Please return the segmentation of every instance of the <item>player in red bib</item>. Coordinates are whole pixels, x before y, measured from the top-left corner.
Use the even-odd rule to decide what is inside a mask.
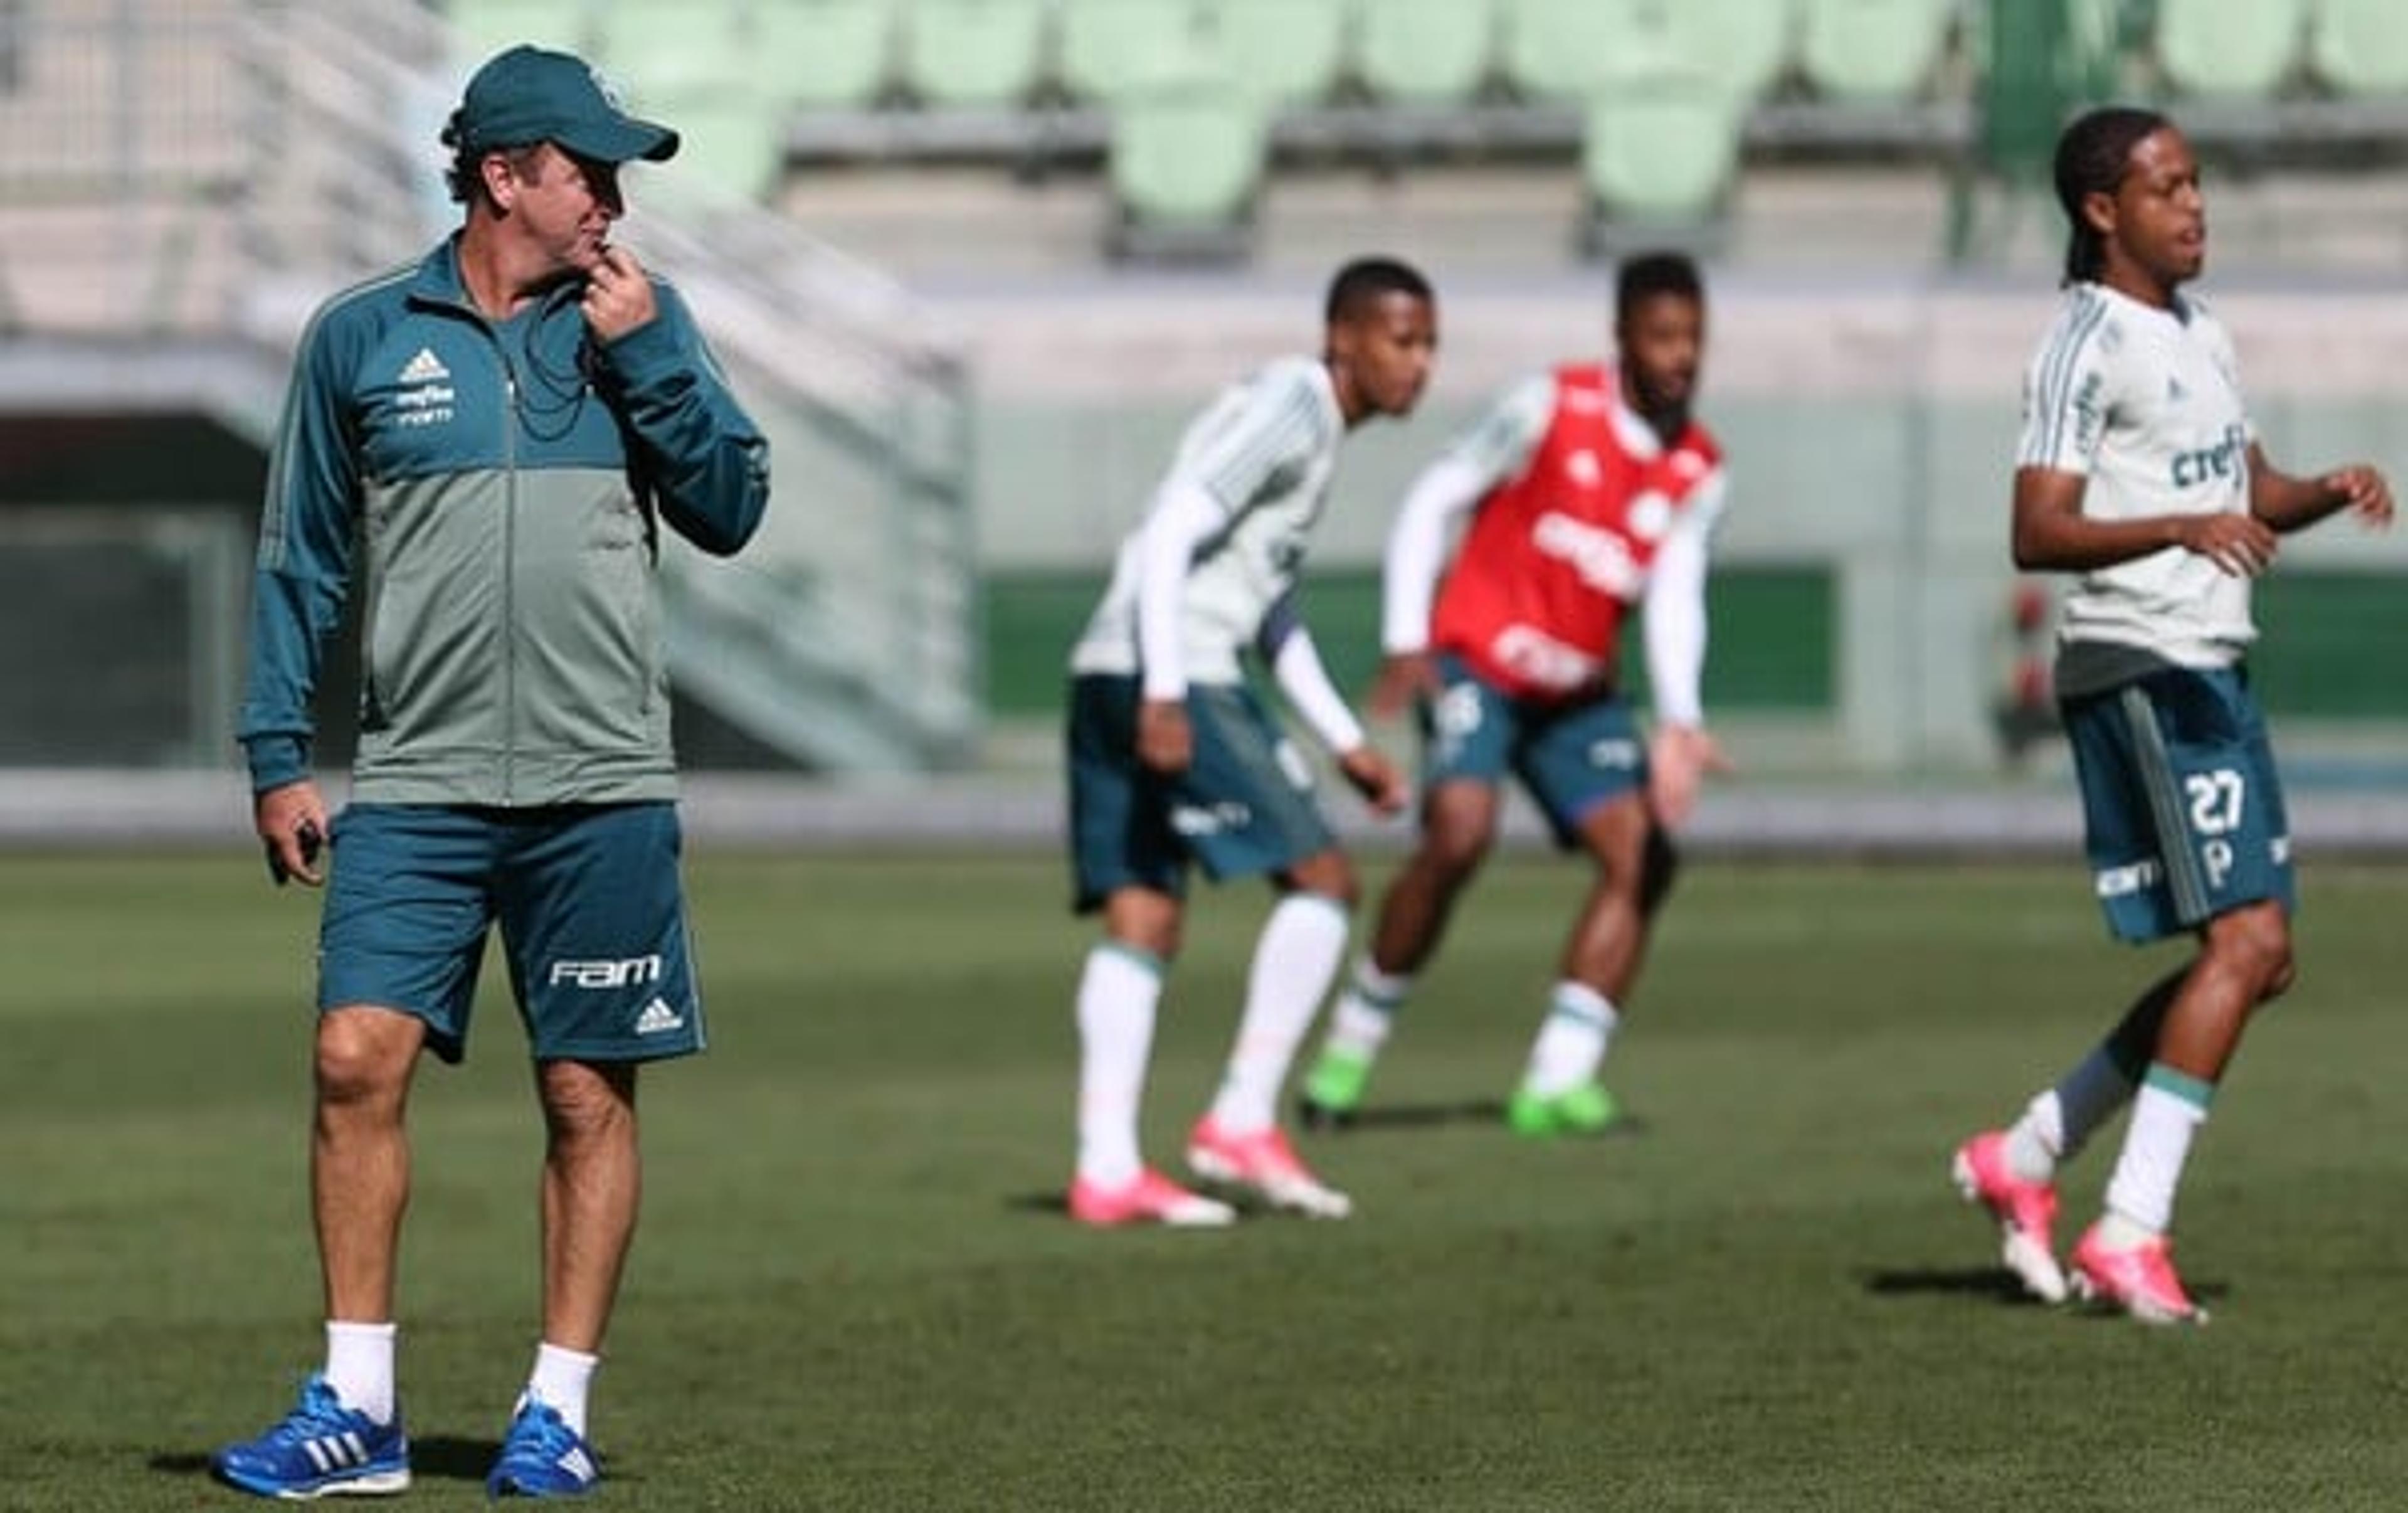
[[[1704,341],[1704,289],[1695,264],[1681,254],[1653,253],[1627,261],[1616,281],[1617,365],[1571,366],[1520,384],[1417,478],[1398,513],[1384,562],[1383,667],[1371,707],[1392,713],[1415,700],[1426,741],[1420,844],[1385,891],[1371,945],[1338,999],[1326,1041],[1301,1093],[1308,1121],[1342,1124],[1360,1105],[1372,1066],[1415,979],[1438,946],[1454,904],[1494,843],[1504,777],[1510,769],[1546,814],[1559,845],[1589,854],[1597,875],[1570,935],[1546,1014],[1507,1119],[1532,1137],[1601,1131],[1616,1115],[1598,1074],[1642,959],[1649,921],[1670,888],[1675,860],[1667,832],[1686,820],[1703,774],[1727,765],[1703,723],[1699,686],[1707,638],[1704,596],[1709,540],[1725,505],[1726,476],[1718,445],[1690,416]],[[1654,728],[1644,738],[1617,684],[1623,620],[1641,604]],[[1450,563],[1446,543],[1469,515]]]

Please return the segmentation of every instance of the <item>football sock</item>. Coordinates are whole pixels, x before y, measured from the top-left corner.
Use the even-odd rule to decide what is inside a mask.
[[[599,1357],[546,1343],[539,1344],[535,1364],[525,1391],[525,1397],[552,1407],[580,1438],[586,1434],[587,1400],[591,1380],[599,1363]]]
[[[328,1320],[325,1324],[326,1353],[323,1377],[342,1403],[380,1424],[392,1422],[394,1413],[394,1367],[397,1327],[394,1322],[369,1323]]]
[[[1538,1097],[1555,1097],[1594,1079],[1621,1017],[1612,1002],[1595,989],[1577,982],[1567,980],[1556,983],[1551,995],[1550,1011],[1532,1047],[1523,1083],[1524,1090]]]
[[[2108,1224],[2100,1238],[2110,1246],[2128,1245],[2137,1238],[2112,1222],[2120,1218],[2145,1233],[2162,1233],[2170,1228],[2176,1190],[2194,1132],[2206,1118],[2214,1086],[2160,1063],[2151,1063],[2135,1100],[2129,1128],[2105,1195]]]
[[[1095,946],[1087,956],[1078,989],[1076,1010],[1081,1044],[1077,1167],[1080,1178],[1114,1189],[1135,1179],[1141,1171],[1138,1134],[1138,1120],[1162,983],[1163,963],[1152,955],[1109,941]]]
[[[2079,1153],[2091,1134],[2133,1098],[2141,1068],[2128,1068],[2115,1054],[2112,1041],[2096,1047],[2054,1087],[2037,1095],[2007,1134],[2005,1156],[2011,1172],[2028,1181],[2051,1181],[2057,1163]]]
[[[1380,971],[1367,956],[1360,960],[1333,1007],[1331,1024],[1324,1044],[1326,1051],[1367,1063],[1377,1058],[1393,1029],[1394,1016],[1402,1006],[1414,982],[1411,974],[1390,974]]]
[[[1222,1131],[1241,1134],[1262,1131],[1275,1123],[1275,1102],[1295,1054],[1343,958],[1349,925],[1346,908],[1328,897],[1298,891],[1280,901],[1262,929],[1250,970],[1246,1002],[1238,1035],[1210,1117]]]

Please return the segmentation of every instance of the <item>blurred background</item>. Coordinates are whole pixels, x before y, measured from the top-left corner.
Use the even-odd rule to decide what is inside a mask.
[[[2064,843],[2071,809],[2047,703],[2050,587],[2014,577],[2004,540],[2020,368],[2053,310],[2063,235],[2046,168],[2058,123],[2089,101],[2148,101],[2174,113],[2207,166],[2211,300],[2232,327],[2269,455],[2296,471],[2362,459],[2408,475],[2408,24],[2392,0],[0,0],[0,828],[34,834],[247,833],[232,730],[264,454],[301,322],[328,293],[417,252],[453,224],[436,134],[477,63],[520,40],[575,49],[686,139],[674,163],[631,170],[626,240],[681,287],[774,443],[775,501],[762,539],[728,566],[667,549],[681,737],[709,826],[746,835],[807,825],[1052,832],[1062,657],[1186,417],[1221,384],[1268,357],[1316,345],[1326,277],[1364,252],[1412,258],[1440,290],[1443,353],[1424,410],[1351,439],[1308,584],[1312,617],[1342,686],[1360,687],[1376,662],[1377,556],[1392,506],[1413,469],[1515,378],[1607,352],[1612,260],[1639,248],[1685,247],[1705,263],[1713,310],[1703,414],[1731,453],[1735,501],[1720,545],[1707,703],[1749,775],[1700,819],[1711,834],[1815,829]],[[2253,666],[2293,784],[2337,839],[2408,838],[2393,809],[2408,775],[2408,538],[2336,522],[2291,541],[2258,600],[2269,636]],[[331,659],[322,762],[348,755],[348,653]]]

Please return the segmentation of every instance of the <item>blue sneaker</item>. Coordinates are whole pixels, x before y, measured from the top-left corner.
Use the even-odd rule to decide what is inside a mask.
[[[212,1456],[212,1469],[226,1483],[256,1495],[289,1500],[309,1500],[327,1495],[394,1494],[409,1487],[408,1447],[398,1411],[390,1424],[380,1424],[363,1413],[345,1406],[322,1376],[313,1375],[304,1383],[298,1403],[286,1418],[255,1439],[226,1446]]]
[[[594,1489],[599,1480],[599,1463],[587,1442],[568,1426],[555,1408],[530,1399],[523,1402],[509,1425],[497,1460],[486,1481],[489,1497],[561,1497],[580,1495]]]

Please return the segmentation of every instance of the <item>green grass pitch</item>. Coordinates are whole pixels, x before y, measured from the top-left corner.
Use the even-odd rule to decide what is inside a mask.
[[[1610,1076],[1641,1131],[1584,1145],[1518,1145],[1496,1119],[1535,1021],[1578,874],[1546,857],[1503,858],[1470,901],[1373,1089],[1374,1121],[1305,1148],[1360,1205],[1343,1225],[1263,1218],[1220,1233],[1078,1232],[1059,1212],[1071,1146],[1072,985],[1091,929],[1068,917],[1053,857],[783,857],[701,856],[691,872],[715,1046],[646,1082],[647,1207],[595,1407],[608,1507],[676,1509],[2397,1508],[2408,1494],[2400,1316],[2408,1298],[2408,1001],[2401,993],[2408,873],[2305,864],[2300,987],[2259,1021],[2192,1157],[2178,1253],[2215,1320],[2177,1333],[2017,1303],[1943,1172],[1954,1141],[2008,1115],[2174,955],[2109,945],[2076,866],[1856,869],[1704,862],[1683,884]],[[0,1510],[239,1506],[202,1473],[207,1449],[279,1414],[320,1349],[304,1189],[308,1012],[315,899],[268,891],[251,856],[0,858]],[[490,972],[467,1069],[427,1068],[414,1103],[418,1180],[404,1254],[402,1373],[419,1480],[400,1506],[468,1508],[534,1343],[536,1123],[513,1012]],[[1158,1037],[1146,1139],[1166,1164],[1216,1078],[1263,891],[1204,890]],[[2068,1177],[2064,1238],[2093,1213],[2114,1150],[2111,1135]]]

